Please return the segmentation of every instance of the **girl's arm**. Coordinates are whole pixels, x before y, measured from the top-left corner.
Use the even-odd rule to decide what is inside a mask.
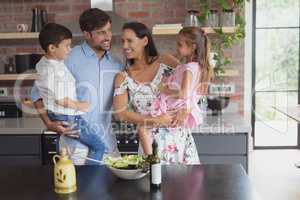
[[[187,99],[189,94],[189,92],[191,89],[191,85],[193,77],[192,71],[186,70],[183,75],[183,79],[180,88],[178,88],[178,90],[171,89],[167,86],[169,85],[164,84],[159,88],[161,92],[165,94],[173,97],[174,98],[183,99]]]
[[[154,126],[157,125],[162,126],[166,126],[170,124],[172,120],[171,116],[167,115],[162,115],[157,117],[145,116],[140,114],[136,112],[130,111],[127,109],[128,101],[128,93],[126,90],[123,94],[119,94],[115,96],[114,96],[113,100],[114,116],[117,120],[124,121],[126,121],[140,125]],[[120,73],[116,75],[115,84],[114,82],[115,88],[119,88],[124,80],[125,78],[123,74]]]
[[[54,102],[61,106],[68,108],[72,108],[73,109],[82,111],[87,112],[88,112],[90,105],[88,102],[85,102],[75,101],[67,97],[66,98],[57,100]]]

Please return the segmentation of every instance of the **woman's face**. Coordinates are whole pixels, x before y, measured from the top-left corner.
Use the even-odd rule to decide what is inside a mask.
[[[122,40],[123,50],[124,54],[127,59],[139,59],[143,58],[144,54],[144,50],[146,45],[147,45],[148,41],[147,37],[141,38],[143,39],[138,38],[133,30],[129,29],[124,29],[122,35]]]

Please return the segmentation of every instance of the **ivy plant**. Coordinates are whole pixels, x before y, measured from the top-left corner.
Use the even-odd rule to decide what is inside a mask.
[[[222,10],[226,10],[231,9],[235,12],[235,30],[232,34],[224,33],[221,27],[213,27],[214,31],[215,31],[216,39],[211,41],[212,49],[215,53],[213,58],[215,61],[214,74],[216,79],[223,81],[221,74],[225,72],[224,67],[232,63],[231,59],[224,56],[224,50],[230,48],[235,44],[237,44],[241,42],[245,36],[245,21],[243,12],[244,10],[245,0],[230,0],[232,1],[226,0],[215,0],[214,2],[217,7]],[[200,22],[204,23],[210,13],[210,4],[211,0],[200,0],[201,8],[200,16],[198,17]]]

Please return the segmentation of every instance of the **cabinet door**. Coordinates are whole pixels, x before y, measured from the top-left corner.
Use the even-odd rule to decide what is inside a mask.
[[[10,165],[29,165],[27,164],[34,165],[41,164],[41,135],[1,135],[0,138],[0,164],[3,165],[5,164]]]
[[[24,166],[29,165],[40,165],[42,164],[40,156],[28,156],[24,155],[22,156],[0,156],[0,165],[3,166],[7,165],[10,166],[20,165]]]
[[[223,154],[236,155],[247,154],[247,134],[231,135],[207,135],[193,134],[197,149],[199,154]]]

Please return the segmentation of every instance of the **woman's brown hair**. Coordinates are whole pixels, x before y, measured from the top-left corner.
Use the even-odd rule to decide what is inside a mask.
[[[201,93],[207,93],[208,83],[212,80],[213,76],[213,70],[211,66],[209,61],[210,57],[210,42],[207,35],[206,35],[204,31],[199,28],[195,27],[185,27],[180,30],[179,35],[179,36],[183,36],[183,38],[187,45],[190,46],[195,45],[195,50],[193,55],[190,61],[194,62],[198,62],[200,69],[200,73],[201,75],[199,79],[199,86],[198,91]]]

